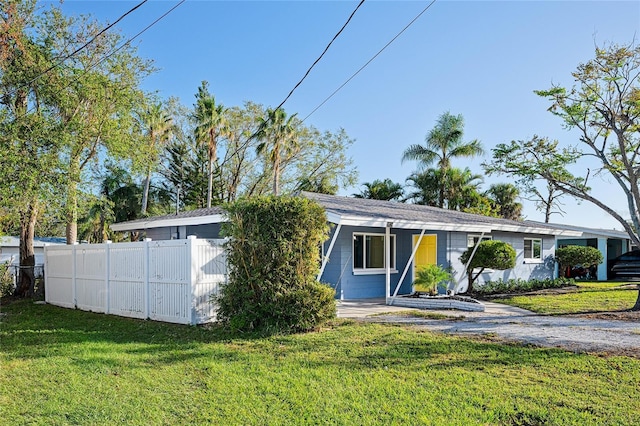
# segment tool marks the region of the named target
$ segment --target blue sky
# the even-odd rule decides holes
[[[345,129],[356,141],[349,152],[360,173],[360,183],[386,178],[402,183],[415,168],[413,163],[400,163],[403,150],[412,143],[421,143],[439,115],[446,111],[465,117],[465,139],[480,139],[488,153],[494,145],[541,134],[568,144],[577,142],[577,134],[563,128],[560,120],[546,111],[550,103],[532,93],[555,84],[572,85],[571,71],[594,56],[594,46],[611,42],[625,44],[640,36],[640,1],[438,1],[364,70],[305,122],[323,130]],[[153,59],[160,70],[144,82],[145,90],[156,91],[163,97],[176,96],[190,106],[201,80],[208,80],[217,100],[227,106],[239,105],[248,100],[274,107],[283,100],[358,4],[353,1],[191,1],[187,1],[137,39],[140,56]],[[358,11],[352,21],[284,107],[289,114],[298,113],[302,119],[371,58],[431,2],[427,1],[367,1]],[[622,228],[595,206],[566,198],[564,217],[554,216],[552,221],[592,227]],[[61,6],[67,14],[89,13],[102,21],[112,22],[138,2],[124,1],[66,1]],[[117,25],[124,35],[131,37],[174,5],[177,1],[150,1]],[[592,182],[595,193],[621,212],[625,212],[624,198],[611,181]],[[480,174],[482,158],[456,161],[453,166],[470,168]],[[527,219],[544,220],[531,203],[524,202]],[[484,185],[511,180],[506,176],[486,177]],[[345,188],[343,195],[359,192],[361,187]]]

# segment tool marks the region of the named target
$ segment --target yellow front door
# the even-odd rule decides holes
[[[423,266],[437,263],[437,235],[423,235],[415,255],[413,265],[413,276],[415,280],[416,270]],[[415,248],[420,237],[419,235],[413,235],[413,247]]]

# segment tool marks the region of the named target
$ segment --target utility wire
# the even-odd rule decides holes
[[[85,48],[103,34],[114,26],[119,22],[125,17],[140,7],[149,0],[144,0],[122,15],[114,22],[103,29],[96,35],[87,42],[81,46],[71,53],[67,55],[58,62],[51,66],[43,72],[38,75],[24,85],[19,89],[16,90],[16,91],[30,85],[41,77],[48,73],[59,66]]]
[[[115,49],[96,62],[85,69],[85,73],[91,69],[98,66],[119,51],[129,44],[172,12],[178,7],[183,4],[187,0],[181,0],[175,5],[163,14],[142,30]],[[79,77],[74,80],[78,82]],[[28,111],[32,112],[33,110]]]
[[[362,5],[366,0],[361,0],[339,31],[337,32],[321,54],[313,63],[310,67],[306,72],[302,78],[293,88],[282,102],[276,107],[276,111],[282,107],[287,100],[291,97],[294,92],[301,84],[306,78],[314,67],[322,58],[328,50],[332,44],[347,26],[357,11]]]
[[[137,38],[157,23],[186,1],[187,0],[181,0],[175,5],[154,21],[142,30],[137,33],[137,34],[130,38],[124,43],[105,56],[99,61],[89,67],[88,70],[100,64],[128,45]]]
[[[305,117],[302,119],[302,123],[319,109],[328,101],[339,91],[345,86],[356,76],[363,70],[378,56],[391,44],[426,12],[437,0],[433,0],[414,18],[397,34],[370,59],[359,69],[353,74],[341,85],[332,93],[326,98]]]

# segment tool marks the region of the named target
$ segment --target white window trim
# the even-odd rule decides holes
[[[366,236],[378,236],[385,237],[385,233],[352,232],[352,269],[353,275],[373,275],[386,273],[386,268],[355,268],[355,259],[354,252],[355,236],[364,236],[363,241],[366,241]],[[390,234],[392,245],[393,243],[392,251],[395,257],[391,259],[393,266],[389,271],[393,274],[399,273],[395,266],[397,265],[397,241],[396,234]],[[363,249],[363,256],[366,252],[366,245]],[[363,258],[363,264],[365,263]]]
[[[524,240],[525,244],[523,244],[523,256],[525,264],[539,264],[543,263],[543,238],[537,238],[525,237]],[[532,241],[531,246],[531,252],[533,255],[534,249],[534,241],[540,241],[540,258],[532,257],[525,257],[525,249],[526,241]]]
[[[467,248],[469,248],[473,246],[469,246],[469,238],[478,238],[479,242],[487,240],[492,240],[493,238],[491,234],[486,234],[483,236],[483,238],[481,234],[467,234]],[[481,241],[480,239],[482,237],[482,239]]]

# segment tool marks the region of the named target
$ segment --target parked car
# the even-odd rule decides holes
[[[618,278],[640,277],[640,250],[635,250],[625,253],[610,261],[609,266],[609,279]]]

